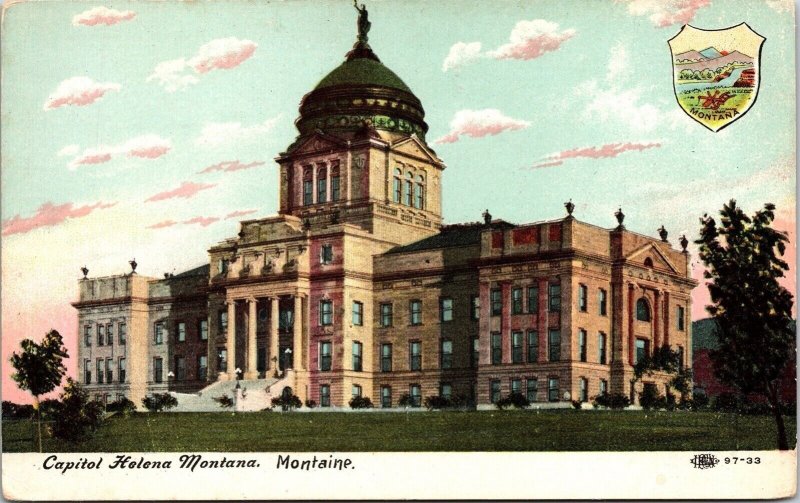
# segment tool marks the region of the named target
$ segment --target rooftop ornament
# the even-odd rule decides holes
[[[484,219],[484,224],[487,225],[491,224],[492,219],[492,215],[490,214],[488,209],[487,209],[482,213],[483,221]]]
[[[657,230],[661,239],[662,242],[667,242],[668,233],[663,224],[662,224],[660,228],[658,229]]]
[[[684,253],[688,253],[687,251],[687,247],[689,243],[689,242],[685,235],[682,235],[679,242],[682,248],[682,252]]]
[[[370,21],[368,19],[368,12],[366,8],[365,4],[358,5],[357,0],[354,0],[354,8],[359,12],[357,25],[358,29],[358,42],[368,43],[368,37],[367,35],[370,29],[371,25]]]
[[[135,259],[135,257],[133,260],[129,261],[129,265],[130,265],[132,270],[131,273],[131,274],[135,274],[136,272],[137,265],[138,265]]]
[[[613,213],[616,218],[618,222],[617,230],[621,230],[625,228],[623,224],[625,216],[620,207],[617,212]]]
[[[571,217],[575,208],[574,202],[573,204],[570,197],[570,200],[564,204],[565,207],[569,216]]]
[[[81,271],[83,274],[83,279],[87,279],[88,272],[89,272],[88,268],[84,265],[85,266],[81,267]]]

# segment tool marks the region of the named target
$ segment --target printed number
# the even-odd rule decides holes
[[[745,458],[735,457],[725,457],[724,460],[725,464],[736,464],[740,461],[747,464],[760,464],[761,462],[760,457],[749,457]]]

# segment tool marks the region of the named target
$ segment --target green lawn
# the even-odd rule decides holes
[[[321,413],[140,413],[128,418],[114,417],[108,419],[93,439],[74,446],[48,437],[43,443],[46,452],[91,451],[227,451],[231,452],[348,451],[511,451],[748,450],[775,449],[775,420],[770,416],[742,416],[709,412],[580,411],[568,410],[545,411],[374,413],[325,412]],[[3,421],[3,448],[5,452],[34,451],[35,423]],[[795,417],[786,417],[791,447],[795,444]]]

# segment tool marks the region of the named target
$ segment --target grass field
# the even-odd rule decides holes
[[[119,452],[124,451],[167,452],[181,451],[270,452],[308,451],[521,451],[744,450],[775,449],[775,422],[771,416],[742,416],[709,412],[579,411],[567,410],[543,411],[379,413],[185,413],[137,414],[131,417],[110,417],[92,440],[75,445],[50,438],[44,440],[44,452]],[[35,423],[3,421],[3,452],[35,451]],[[791,447],[795,444],[795,417],[786,417]]]

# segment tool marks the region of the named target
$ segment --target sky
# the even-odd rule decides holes
[[[39,339],[52,327],[64,335],[70,355],[76,355],[77,314],[69,303],[76,300],[82,265],[95,277],[129,272],[128,260],[137,259],[139,273],[156,277],[204,264],[209,246],[238,232],[238,221],[277,214],[279,173],[273,159],[295,139],[294,122],[301,97],[342,61],[356,37],[356,13],[350,1],[292,1],[278,2],[24,2],[3,4],[0,204],[2,260],[2,399],[28,401],[9,378],[9,356],[23,338]],[[794,6],[792,0],[666,0],[470,2],[463,0],[368,0],[371,27],[369,42],[384,64],[397,73],[422,101],[430,129],[426,139],[448,166],[442,180],[444,223],[477,221],[487,207],[494,217],[521,223],[564,216],[563,202],[573,199],[576,218],[608,228],[615,226],[614,211],[622,207],[630,230],[655,236],[663,223],[675,247],[680,234],[696,239],[702,214],[715,214],[732,197],[750,214],[770,201],[778,206],[776,225],[795,239],[795,127]],[[761,85],[755,105],[733,124],[715,134],[691,119],[679,107],[674,96],[669,41],[686,24],[705,29],[722,29],[745,22],[766,39],[760,56]],[[703,318],[708,292],[702,285],[694,291],[693,318]],[[695,245],[691,245],[696,278],[701,279]],[[794,271],[784,284],[795,292]],[[794,266],[794,244],[786,256]],[[74,376],[74,357],[66,362]]]

